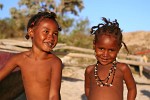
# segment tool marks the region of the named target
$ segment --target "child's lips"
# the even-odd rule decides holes
[[[110,59],[106,59],[104,58],[100,60],[102,60],[102,62],[106,62]]]
[[[53,45],[53,43],[48,43],[51,48]]]
[[[44,43],[49,47],[52,48],[54,44],[55,43],[49,42]]]
[[[108,61],[103,59],[102,62],[106,62]]]

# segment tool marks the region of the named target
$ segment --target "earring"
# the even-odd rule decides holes
[[[30,38],[28,34],[26,34],[25,37],[27,40]]]

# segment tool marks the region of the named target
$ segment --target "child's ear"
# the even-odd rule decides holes
[[[31,39],[34,35],[33,29],[31,28],[28,29],[28,34]]]

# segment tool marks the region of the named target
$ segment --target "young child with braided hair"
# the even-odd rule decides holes
[[[7,63],[0,71],[0,81],[6,77],[11,71],[17,67],[20,67],[23,83],[25,90],[27,100],[60,100],[60,89],[61,85],[62,69],[62,61],[50,51],[56,46],[58,39],[58,34],[61,29],[56,19],[56,17],[55,13],[51,12],[40,12],[31,17],[31,18],[28,23],[27,28],[27,33],[26,37],[27,39],[31,38],[32,42],[32,48],[28,51],[22,52],[17,54],[10,59]]]
[[[85,73],[85,93],[88,99],[89,100],[123,100],[123,86],[124,80],[127,87],[128,92],[127,95],[127,100],[135,100],[137,92],[136,88],[136,84],[132,75],[132,73],[130,69],[127,64],[119,62],[116,59],[118,53],[123,44],[128,52],[129,52],[126,45],[122,40],[122,31],[119,27],[119,22],[118,24],[117,20],[111,22],[110,20],[103,17],[102,20],[105,22],[103,23],[102,23],[97,26],[93,26],[91,29],[91,34],[94,35],[95,35],[93,42],[93,47],[95,51],[95,56],[97,60],[97,63],[93,65],[90,65],[86,68]]]

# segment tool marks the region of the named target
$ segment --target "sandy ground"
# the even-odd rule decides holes
[[[86,98],[84,94],[84,72],[85,68],[78,67],[66,66],[65,66],[63,70],[63,77],[62,81],[61,94],[62,100],[86,100]],[[139,75],[135,74],[133,74],[137,84],[137,95],[136,100],[150,100],[150,79],[149,75],[147,78],[146,76],[140,77]],[[127,92],[125,85],[124,88],[125,86],[124,91],[124,100],[126,100],[126,96]]]

